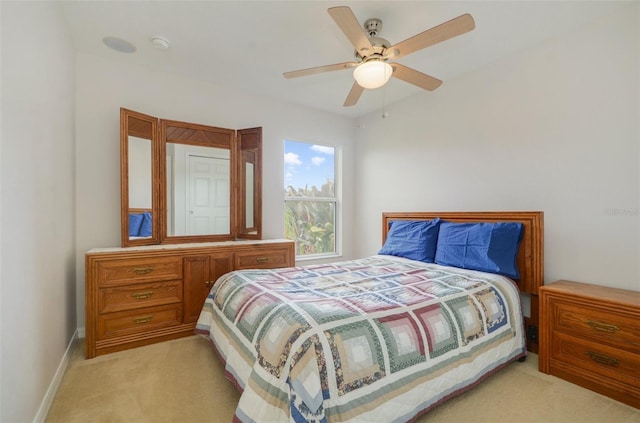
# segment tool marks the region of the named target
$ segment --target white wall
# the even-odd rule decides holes
[[[545,212],[545,279],[547,283],[563,278],[630,289],[640,290],[639,251],[639,193],[640,89],[639,12],[636,4],[570,34],[495,62],[455,81],[447,81],[433,93],[421,93],[403,102],[388,107],[389,116],[382,120],[378,112],[363,119],[357,135],[356,214],[357,255],[375,254],[381,243],[381,215],[382,211],[457,210],[541,210]]]
[[[161,73],[142,67],[126,65],[117,62],[79,53],[76,64],[77,80],[76,84],[77,194],[77,291],[78,327],[84,329],[84,255],[90,248],[120,246],[119,108],[123,107],[158,117],[236,129],[262,126],[263,133],[263,238],[282,238],[284,233],[283,176],[283,142],[285,138],[298,139],[339,147],[342,151],[345,186],[343,196],[344,257],[352,256],[353,196],[353,145],[356,130],[351,120],[322,112],[295,106],[260,97],[233,92],[221,86]]]
[[[163,117],[233,128],[264,126],[264,237],[282,237],[282,141],[285,137],[342,147],[343,181],[357,180],[357,193],[352,183],[344,186],[344,257],[348,258],[375,253],[380,246],[380,215],[382,211],[520,209],[545,211],[545,280],[568,278],[638,290],[638,240],[640,107],[638,9],[636,5],[573,34],[504,59],[456,81],[448,81],[439,89],[388,107],[391,116],[382,121],[377,113],[362,120],[365,126],[356,133],[350,120],[253,96],[233,93],[222,87],[78,54],[73,63],[73,50],[57,5],[50,2],[1,2],[2,73],[0,222],[0,421],[33,421],[76,327],[84,328],[84,253],[90,248],[120,245],[119,106]]]
[[[57,3],[48,2],[3,2],[1,3],[2,105],[0,200],[2,220],[0,224],[1,244],[0,275],[1,331],[0,422],[25,422],[42,419],[48,407],[45,403],[55,376],[77,327],[76,314],[74,183],[74,62],[71,41]]]

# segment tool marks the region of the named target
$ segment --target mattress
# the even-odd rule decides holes
[[[376,255],[360,259],[329,264],[268,270],[245,270],[228,273],[219,279],[210,292],[197,323],[196,332],[207,336],[225,364],[226,375],[242,393],[234,420],[241,422],[319,422],[323,421],[384,422],[408,422],[442,402],[474,386],[487,376],[527,353],[518,288],[512,280],[498,275],[430,264],[393,256]]]

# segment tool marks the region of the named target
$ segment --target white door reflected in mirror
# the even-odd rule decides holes
[[[167,190],[167,205],[170,210],[167,214],[167,230],[169,236],[226,234],[230,232],[230,157],[229,150],[180,144],[167,143],[167,161],[172,163],[167,168],[167,187],[173,187]]]

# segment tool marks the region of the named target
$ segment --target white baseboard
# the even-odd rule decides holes
[[[33,421],[35,423],[42,423],[45,421],[59,386],[65,373],[73,351],[73,346],[75,342],[79,337],[79,328],[74,333],[70,341],[63,357],[49,386]]]

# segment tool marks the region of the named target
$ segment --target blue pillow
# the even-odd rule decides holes
[[[440,220],[441,219],[437,218],[433,220],[423,221],[398,220],[390,222],[390,228],[385,243],[378,254],[398,256],[429,263],[434,263]]]
[[[144,212],[143,214],[143,218],[139,234],[140,237],[151,237],[152,235],[152,216],[150,212]]]
[[[143,214],[139,213],[130,213],[129,216],[129,237],[135,237],[139,236],[140,229],[143,221]]]
[[[514,279],[521,278],[516,263],[519,245],[522,237],[523,224],[516,222],[481,223],[459,223],[444,222],[440,225],[435,258],[435,263],[448,266],[476,270],[504,275]]]

